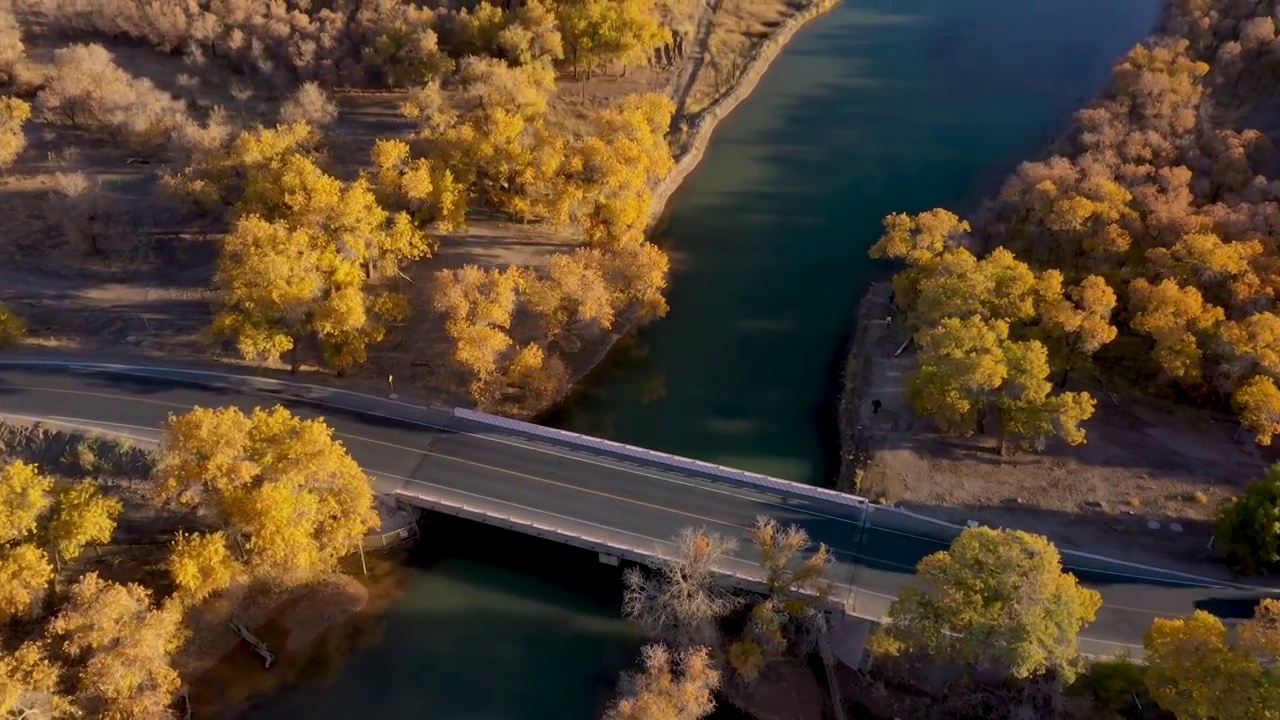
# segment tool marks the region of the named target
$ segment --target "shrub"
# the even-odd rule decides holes
[[[25,50],[22,38],[21,30],[10,10],[0,10],[0,84],[6,84],[11,81],[18,65],[23,60]]]
[[[30,116],[31,109],[29,104],[17,98],[0,97],[0,168],[6,167],[14,162],[26,144],[26,138],[23,125]]]
[[[1142,666],[1125,657],[1091,663],[1069,688],[1069,694],[1087,703],[1093,717],[1100,719],[1122,717],[1137,706],[1146,707],[1152,704],[1145,686]]]
[[[122,141],[139,150],[154,149],[166,145],[174,128],[188,118],[185,104],[157,87],[149,80],[132,76],[115,64],[112,54],[100,45],[71,45],[54,52],[54,70],[45,87],[35,100],[45,120],[64,123],[99,133],[109,140]]]
[[[338,112],[337,106],[319,84],[314,82],[306,82],[301,85],[298,90],[287,98],[280,108],[279,121],[283,124],[290,124],[304,122],[318,128],[328,125],[336,119]]]
[[[1265,571],[1280,564],[1280,463],[1269,468],[1263,477],[1250,483],[1242,494],[1221,512],[1216,529],[1215,538],[1220,551],[1228,565],[1239,572],[1256,573]]]

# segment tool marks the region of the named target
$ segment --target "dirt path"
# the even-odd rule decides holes
[[[673,94],[676,106],[676,110],[672,120],[672,133],[678,132],[678,124],[688,120],[685,116],[688,100],[696,84],[709,52],[710,39],[714,26],[715,15],[719,10],[723,0],[698,0],[702,9],[700,14],[691,57],[684,63],[675,83],[676,90]]]

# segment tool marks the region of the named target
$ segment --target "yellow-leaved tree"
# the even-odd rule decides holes
[[[432,301],[434,310],[446,318],[446,330],[454,343],[454,362],[468,373],[473,398],[479,401],[489,398],[497,390],[493,383],[505,369],[513,346],[509,331],[520,297],[520,291],[526,280],[526,272],[516,267],[487,269],[469,264],[455,270],[440,270],[434,278]]]
[[[123,510],[123,504],[119,499],[104,495],[93,485],[85,481],[59,488],[55,496],[54,510],[47,522],[47,535],[54,558],[59,563],[70,561],[78,557],[87,545],[108,543],[116,525],[116,519]]]
[[[659,20],[654,0],[560,0],[554,5],[566,57],[575,72],[585,78],[594,70],[607,63],[618,63],[624,66],[645,62],[650,58],[654,49],[670,41],[671,33]]]
[[[306,122],[296,122],[268,128],[259,127],[243,131],[229,144],[209,147],[180,172],[163,177],[163,186],[170,192],[208,211],[235,207],[249,197],[242,209],[245,213],[262,212],[262,196],[272,196],[271,184],[288,172],[287,167],[299,157],[312,158],[319,133]]]
[[[1232,404],[1239,415],[1242,426],[1253,432],[1256,442],[1263,446],[1269,446],[1274,436],[1280,433],[1280,389],[1272,378],[1267,376],[1255,376],[1242,383],[1232,394]]]
[[[370,481],[322,419],[300,419],[281,406],[268,409],[259,408],[247,415],[234,406],[219,409],[197,408],[183,415],[171,415],[164,427],[156,468],[157,489],[162,497],[185,506],[207,509],[227,533],[228,539],[243,546],[247,568],[256,578],[284,582],[302,581],[333,568],[342,556],[354,550],[364,534],[378,525]],[[203,546],[186,552],[204,556],[200,563],[217,555],[215,547]],[[218,583],[185,575],[190,588],[211,587]]]
[[[329,363],[343,370],[365,360],[368,345],[384,338],[387,325],[408,315],[407,301],[399,293],[383,288],[381,284],[397,274],[404,263],[429,255],[433,245],[406,212],[389,213],[380,206],[367,178],[346,184],[324,173],[309,155],[290,151],[263,165],[249,165],[244,193],[237,206],[238,219],[224,240],[214,283],[221,304],[213,325],[216,334],[233,339],[245,358],[273,360],[292,350],[291,365],[296,369],[301,359],[296,351],[305,340],[315,339]]]
[[[1155,619],[1145,637],[1146,660],[1145,681],[1152,696],[1163,708],[1181,718],[1200,720],[1274,720],[1280,716],[1280,668],[1275,664],[1280,657],[1280,600],[1266,599],[1257,608],[1254,618],[1240,624],[1235,642],[1220,619],[1204,611],[1196,611],[1187,617]]]
[[[666,95],[647,93],[628,96],[614,106],[601,111],[594,119],[595,131],[579,141],[576,151],[581,158],[573,164],[575,195],[579,207],[572,216],[584,239],[591,245],[611,247],[641,241],[650,218],[653,184],[671,172],[673,161],[666,137],[676,106]]]
[[[1020,437],[1027,444],[1038,446],[1050,437],[1059,436],[1071,444],[1083,443],[1086,434],[1079,425],[1093,414],[1094,401],[1087,393],[1073,392],[1051,394],[1053,387],[1047,379],[1050,370],[1047,349],[1037,340],[1016,341],[1009,338],[1009,324],[1001,320],[987,321],[975,315],[964,318],[948,317],[917,334],[919,368],[910,380],[909,393],[918,412],[935,420],[944,431],[968,434],[974,431],[989,407],[994,407],[1001,421],[1000,450],[1004,453],[1007,436]]]
[[[715,707],[714,694],[719,687],[720,676],[708,649],[704,647],[692,648],[675,655],[663,645],[650,644],[644,647],[642,653],[643,667],[640,672],[624,676],[621,697],[605,714],[606,720],[698,720],[708,715]]]
[[[0,654],[0,717],[9,720],[58,720],[77,716],[74,705],[61,691],[60,668],[49,659],[47,652],[41,643],[28,642],[24,644],[11,653]]]
[[[172,664],[173,655],[184,640],[181,616],[173,608],[154,608],[150,592],[137,584],[122,585],[103,580],[95,573],[88,573],[72,588],[66,602],[46,629],[50,638],[57,641],[62,654],[76,661],[80,667],[74,682],[76,703],[86,716],[108,720],[133,720],[168,717],[181,681]]]
[[[410,146],[400,139],[379,139],[375,143],[371,156],[373,167],[372,184],[379,194],[379,200],[385,207],[408,212],[421,227],[432,223],[443,232],[451,232],[465,226],[468,195],[451,170],[440,163],[412,156]]]
[[[36,465],[15,460],[0,471],[0,621],[37,610],[54,575],[54,568],[46,548],[53,552],[55,561],[73,560],[88,543],[107,543],[115,527],[115,520],[123,506],[118,499],[102,495],[96,486],[85,481],[55,489],[53,480],[43,475]]]
[[[545,120],[550,95],[556,85],[554,71],[542,62],[514,67],[496,58],[465,58],[457,78],[457,110],[433,102],[431,111],[421,110],[423,129],[418,142],[453,175],[460,187],[466,189],[467,198],[523,221],[538,219],[561,225],[568,216],[570,199],[563,180],[570,170],[567,140],[549,128]]]
[[[890,607],[887,623],[873,636],[872,651],[884,655],[919,654],[971,666],[980,671],[1004,677],[1027,678],[1052,670],[1071,677],[1078,656],[1077,635],[1093,619],[1102,602],[1099,593],[1080,586],[1074,576],[1064,571],[1058,551],[1046,538],[1020,531],[980,527],[964,530],[949,549],[925,557],[916,567],[922,587],[906,587]]]
[[[0,97],[0,169],[6,168],[13,163],[26,145],[26,137],[23,127],[24,123],[31,117],[31,108],[30,104],[16,97]]]
[[[1223,309],[1207,302],[1196,288],[1180,286],[1173,278],[1153,284],[1142,278],[1137,278],[1128,286],[1133,329],[1149,336],[1154,342],[1153,355],[1165,372],[1175,379],[1188,383],[1198,382],[1202,377],[1202,346],[1225,317]]]
[[[188,603],[198,602],[230,586],[242,572],[243,568],[232,552],[226,534],[221,532],[191,534],[181,533],[175,539],[167,565],[182,600]]]
[[[553,255],[548,261],[545,271],[540,275],[529,278],[524,287],[524,299],[529,308],[542,319],[545,340],[549,343],[555,341],[567,327],[578,324],[588,325],[607,331],[612,325],[616,310],[613,292],[602,272],[598,254],[584,248],[572,252]]]
[[[53,568],[46,554],[38,546],[28,543],[22,543],[0,549],[0,622],[33,612],[38,608],[53,577]]]
[[[893,282],[896,305],[908,310],[914,309],[928,263],[948,249],[957,248],[971,229],[969,223],[950,212],[942,209],[935,209],[912,216],[901,213],[890,214],[883,219],[884,233],[868,253],[874,259],[899,259],[905,261],[907,269],[895,275]]]
[[[750,620],[742,636],[730,646],[728,657],[730,665],[741,678],[749,683],[755,681],[768,664],[792,648],[802,655],[812,649],[812,643],[825,628],[821,602],[829,595],[827,573],[833,561],[832,553],[824,543],[813,547],[806,531],[797,525],[782,526],[771,518],[760,515],[752,525],[752,539],[760,554],[760,564],[764,572],[765,597],[750,609]]]
[[[53,487],[53,481],[41,474],[37,465],[15,460],[0,471],[0,543],[11,542],[32,533],[37,527],[40,518],[52,504],[51,492]]]

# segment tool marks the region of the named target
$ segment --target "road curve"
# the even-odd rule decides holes
[[[881,618],[895,595],[913,580],[913,567],[923,556],[948,546],[956,527],[891,508],[843,503],[789,493],[577,446],[571,443],[455,418],[451,409],[429,407],[327,387],[264,377],[228,368],[91,362],[53,356],[0,359],[0,415],[19,420],[39,419],[154,441],[166,415],[199,406],[235,405],[245,409],[281,403],[303,417],[324,417],[358,462],[375,478],[379,492],[466,499],[466,504],[569,528],[587,528],[651,548],[687,525],[704,526],[740,539],[736,556],[754,565],[746,529],[761,514],[804,527],[815,540],[827,543],[836,553],[832,579],[849,591],[858,616]],[[1232,619],[1247,616],[1260,597],[1280,596],[1280,591],[1141,566],[1064,550],[1065,565],[1103,595],[1104,606],[1081,640],[1082,651],[1099,656],[1124,651],[1140,657],[1142,636],[1154,617],[1182,615],[1199,607]]]

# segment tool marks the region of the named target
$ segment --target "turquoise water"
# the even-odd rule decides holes
[[[866,255],[887,212],[963,206],[996,189],[1002,175],[1019,160],[1037,152],[1079,106],[1106,84],[1112,63],[1155,24],[1157,0],[851,0],[797,35],[748,101],[719,127],[709,153],[672,202],[663,241],[674,259],[669,315],[620,348],[565,407],[547,419],[555,426],[813,484],[831,480],[836,454],[830,443],[836,398],[832,382],[843,359],[853,308],[874,270]]]
[[[619,348],[576,398],[552,419],[558,426],[811,483],[829,478],[835,453],[828,443],[836,398],[832,386],[856,300],[875,268],[864,257],[886,213],[967,204],[995,187],[1015,161],[1037,151],[1067,120],[1071,111],[1104,86],[1112,62],[1153,26],[1159,0],[851,0],[800,32],[745,104],[722,125],[700,167],[674,199],[663,239],[674,260],[670,315]],[[337,680],[282,693],[249,713],[250,718],[325,720],[423,718],[441,720],[589,720],[597,715],[616,674],[636,657],[636,629],[619,619],[619,572],[580,553],[508,533],[457,523],[429,527],[407,571],[404,593],[382,620],[381,640],[352,654]]]

